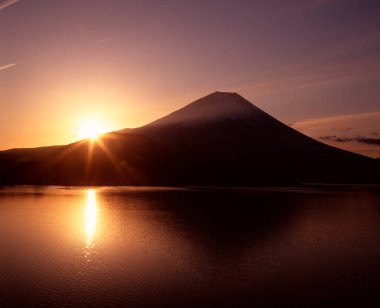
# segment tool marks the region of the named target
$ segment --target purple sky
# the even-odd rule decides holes
[[[288,124],[315,118],[368,113],[380,111],[380,1],[361,0],[329,0],[201,1],[89,0],[0,0],[0,149],[64,143],[75,140],[76,124],[87,115],[101,116],[115,129],[142,125],[216,90],[238,92],[258,106]],[[375,125],[369,131],[380,134],[380,127]]]

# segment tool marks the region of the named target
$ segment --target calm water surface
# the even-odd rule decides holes
[[[264,306],[299,306],[344,305],[364,306],[377,299],[380,288],[380,193],[363,188],[339,189],[239,189],[235,190],[155,188],[121,188],[15,187],[0,189],[0,307],[150,307],[154,306],[237,307],[253,305]]]

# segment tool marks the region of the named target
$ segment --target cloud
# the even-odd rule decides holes
[[[294,128],[299,129],[304,131],[306,130],[314,134],[321,135],[320,132],[323,131],[329,131],[333,130],[350,132],[354,131],[358,131],[357,135],[362,135],[377,134],[380,130],[380,112],[372,112],[368,113],[364,113],[335,116],[326,117],[311,119],[306,120],[297,122],[292,125]]]
[[[373,157],[380,157],[380,140],[379,136],[380,132],[380,112],[373,112],[371,113],[365,113],[321,118],[313,119],[297,122],[291,125],[295,129],[308,136],[330,145]]]
[[[12,5],[20,1],[18,0],[7,0],[1,3],[0,4],[0,11],[6,8],[7,7]]]
[[[380,57],[376,56],[363,59],[340,61],[335,60],[336,56],[341,56],[342,52],[348,49],[356,50],[357,47],[353,46],[349,47],[345,46],[345,49],[339,48],[324,52],[326,56],[313,64],[308,64],[302,63],[289,66],[270,74],[263,74],[261,77],[257,77],[255,81],[242,82],[231,86],[226,90],[237,91],[243,91],[251,93],[257,96],[275,93],[291,92],[318,89],[326,89],[338,87],[343,85],[354,84],[360,81],[372,80],[380,73]],[[327,59],[335,56],[335,59],[327,61]],[[374,36],[370,36],[372,41]]]
[[[37,55],[32,57],[30,57],[22,61],[18,61],[17,63],[12,63],[4,65],[0,65],[0,71],[10,68],[17,65],[38,61],[45,58],[68,51],[77,49],[85,47],[86,46],[83,42],[83,44],[78,44],[69,46],[56,50],[46,53]],[[104,44],[114,39],[111,36],[110,38],[106,38],[93,41],[87,41],[86,43],[88,46],[93,45]]]
[[[320,136],[320,139],[338,142],[347,142],[356,141],[362,143],[371,145],[380,146],[380,138],[375,138],[359,136],[351,137],[339,137],[336,135],[332,135],[330,136]]]
[[[0,66],[0,71],[10,68],[17,65],[16,63],[13,63],[9,64]]]
[[[332,136],[320,136],[321,139],[326,140],[341,142],[347,142],[355,140],[353,138],[343,137],[339,137],[335,135],[330,135]]]
[[[356,141],[367,144],[373,145],[380,146],[380,138],[361,137],[357,137],[356,140]]]

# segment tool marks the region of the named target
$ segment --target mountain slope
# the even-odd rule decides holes
[[[183,108],[145,126],[124,132],[148,137],[160,143],[177,150],[187,163],[182,179],[186,182],[216,183],[233,185],[237,183],[241,185],[250,184],[316,181],[327,181],[332,182],[374,180],[373,176],[369,176],[369,167],[372,163],[371,159],[326,145],[308,137],[285,125],[261,110],[236,93],[215,92],[188,105]]]
[[[0,184],[53,184],[76,185],[280,185],[298,184],[304,182],[335,182],[358,183],[379,182],[378,176],[375,172],[375,160],[326,145],[308,137],[285,125],[261,110],[236,93],[216,92],[200,99],[158,120],[136,129],[126,129],[118,132],[107,134],[97,143],[82,141],[64,146],[13,150],[0,152]]]
[[[220,155],[226,154],[222,149],[234,152],[240,148],[246,151],[248,150],[252,153],[268,152],[272,150],[303,150],[307,147],[311,150],[332,150],[332,148],[306,136],[280,122],[255,106],[236,93],[215,92],[192,103],[179,110],[172,113],[145,126],[132,130],[121,131],[122,133],[148,136],[157,141],[180,148],[184,147],[194,152],[201,152],[206,156],[209,152],[198,146],[210,144],[209,150]]]
[[[173,184],[172,175],[168,167],[176,166],[176,158],[174,154],[163,146],[145,137],[110,133],[103,136],[101,140],[97,142],[86,140],[63,146],[28,149],[18,149],[0,152],[0,184],[33,184],[56,185],[146,185]]]
[[[194,127],[202,125],[211,125],[219,121],[232,120],[248,120],[254,117],[258,120],[265,121],[265,120],[274,119],[236,93],[220,92],[216,92],[200,99],[170,114],[147,125],[149,127],[156,127],[174,125],[186,127]]]

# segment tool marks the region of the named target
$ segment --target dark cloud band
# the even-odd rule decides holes
[[[328,136],[321,136],[320,139],[338,142],[350,142],[355,141],[366,144],[380,146],[380,138],[375,138],[359,136],[351,137],[339,137],[336,135],[332,135]]]

